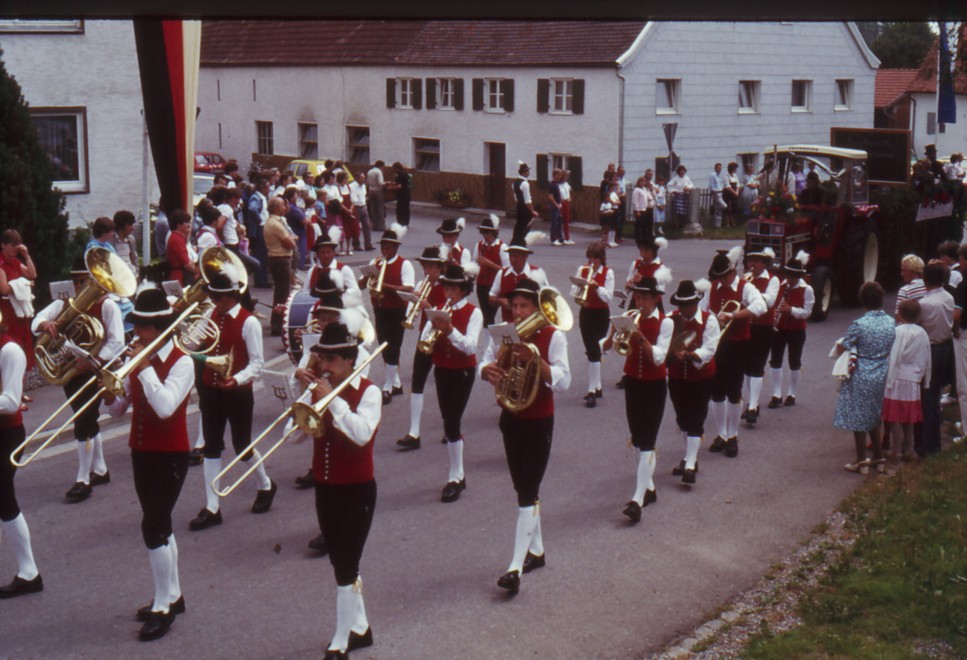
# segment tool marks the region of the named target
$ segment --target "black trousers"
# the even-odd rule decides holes
[[[318,522],[329,552],[329,557],[334,570],[336,581],[339,586],[347,586],[354,583],[359,573],[359,564],[372,521],[377,497],[377,486],[375,480],[357,484],[338,484],[316,483],[316,507]]]
[[[751,377],[763,377],[766,363],[768,361],[774,338],[775,332],[771,326],[759,325],[751,325],[751,339],[748,345],[747,360],[745,374]]]
[[[547,466],[552,442],[554,420],[554,416],[537,419],[522,419],[504,409],[500,415],[499,426],[502,434],[506,457],[511,477],[520,507],[532,506],[538,502],[540,486]]]
[[[676,416],[676,422],[679,428],[689,436],[696,437],[702,436],[704,432],[704,423],[707,417],[710,397],[712,379],[686,381],[669,378],[668,383],[668,391]]]
[[[654,209],[649,209],[635,216],[635,236],[636,242],[640,241],[646,237],[654,235]]]
[[[711,382],[711,399],[718,402],[728,399],[730,403],[739,403],[741,399],[741,393],[749,345],[749,341],[721,341],[715,356],[715,364],[716,372]]]
[[[532,214],[526,205],[518,203],[515,209],[516,220],[512,236],[512,243],[523,241],[527,234],[532,221],[534,219]]]
[[[269,271],[272,277],[273,297],[273,307],[286,303],[290,292],[291,257],[269,257],[268,262]],[[280,334],[283,330],[283,315],[273,310],[270,323],[273,334]]]
[[[79,408],[91,399],[100,387],[96,379],[92,380],[93,373],[77,375],[63,385],[65,394],[68,398],[72,396],[83,388],[83,393],[74,400],[71,405],[72,410],[76,412]],[[96,402],[90,405],[74,422],[74,431],[75,439],[82,442],[91,439],[99,433],[100,427],[98,422],[100,403],[100,397]],[[86,389],[83,384],[90,382]]]
[[[472,367],[465,369],[451,369],[436,367],[434,372],[439,409],[443,419],[445,435],[449,442],[455,442],[462,439],[461,420],[469,400],[476,375],[476,369]]]
[[[484,327],[488,327],[495,323],[498,307],[490,304],[489,299],[490,285],[481,284],[477,283],[476,288],[478,303],[484,319]]]
[[[236,454],[243,452],[250,443],[252,438],[254,395],[252,388],[241,387],[229,390],[211,387],[198,383],[199,405],[202,417],[202,430],[205,441],[204,453],[205,458],[214,459],[220,458],[225,448],[224,437],[226,425],[230,425],[232,444]],[[248,461],[252,456],[250,451],[243,459]]]
[[[17,469],[10,461],[10,456],[14,449],[22,443],[25,437],[24,425],[13,428],[0,430],[0,521],[7,522],[14,520],[21,512],[16,497],[14,483],[14,477]]]
[[[403,226],[408,226],[410,221],[410,207],[411,199],[409,193],[402,195],[398,190],[396,201],[396,217],[399,224]]]
[[[405,329],[402,324],[405,319],[406,308],[388,308],[376,307],[374,311],[374,321],[377,337],[379,343],[388,342],[388,346],[382,354],[385,364],[395,366],[399,364],[400,354],[404,337]]]
[[[157,452],[132,450],[133,477],[135,488],[143,514],[141,526],[144,543],[149,550],[155,549],[167,544],[167,540],[172,532],[172,524],[171,515],[183,486],[188,469],[189,452]]]
[[[601,347],[599,342],[607,336],[610,322],[610,310],[606,308],[598,309],[592,309],[581,307],[579,313],[579,327],[587,358],[591,362],[601,362]]]
[[[655,449],[658,433],[664,412],[668,387],[665,379],[642,381],[625,376],[623,380],[626,408],[626,415],[632,438],[632,445],[642,451],[651,451]]]
[[[774,369],[781,369],[783,362],[783,358],[786,346],[788,345],[789,355],[788,360],[790,370],[800,370],[802,365],[802,358],[803,350],[806,338],[806,332],[804,328],[801,330],[780,330],[775,333],[771,353],[770,367]]]
[[[413,371],[411,390],[413,394],[423,394],[428,377],[433,368],[432,355],[428,355],[418,350],[414,350]]]

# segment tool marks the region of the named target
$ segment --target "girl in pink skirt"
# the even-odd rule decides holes
[[[898,309],[900,322],[896,329],[895,340],[891,350],[882,411],[882,419],[893,426],[893,438],[898,440],[902,429],[902,457],[904,461],[913,459],[913,425],[923,420],[920,399],[921,384],[928,386],[931,375],[931,362],[930,343],[926,332],[916,324],[920,314],[920,306],[917,300],[910,299],[901,302]],[[890,455],[891,460],[896,460],[899,442],[894,442]],[[882,462],[875,466],[881,473],[884,467]]]

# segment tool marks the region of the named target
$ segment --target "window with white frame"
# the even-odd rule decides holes
[[[573,114],[573,101],[574,87],[572,79],[551,79],[550,84],[551,99],[550,112],[558,114]]]
[[[794,112],[807,112],[811,110],[811,104],[812,80],[793,80],[791,91],[791,110]]]
[[[413,139],[415,169],[419,171],[432,172],[440,172],[440,139],[416,138]]]
[[[398,78],[396,86],[396,107],[406,109],[411,109],[415,106],[413,104],[414,92],[414,78]]]
[[[854,81],[851,79],[838,79],[835,81],[836,85],[835,111],[842,111],[849,110],[852,108],[853,86]]]
[[[370,131],[369,127],[355,126],[347,126],[347,133],[348,159],[350,163],[357,164],[368,164],[370,161]]]
[[[437,109],[455,109],[455,78],[437,78],[437,94],[436,105]]]
[[[78,34],[84,34],[84,21],[75,19],[62,20],[58,19],[1,19],[0,24],[0,32],[11,33],[28,33],[41,34],[45,33]]]
[[[681,79],[657,79],[656,84],[656,114],[675,114],[679,113],[679,103],[681,83]]]
[[[299,157],[303,159],[318,159],[318,125],[315,123],[298,123],[299,145]]]
[[[273,122],[267,121],[256,121],[257,143],[257,153],[268,155],[274,153],[274,137]]]
[[[761,81],[741,80],[738,86],[738,112],[741,114],[754,114],[759,112],[759,102]]]
[[[502,83],[502,79],[490,78],[484,80],[485,87],[484,102],[485,111],[504,112],[505,108],[505,97]]]
[[[30,108],[30,114],[42,147],[48,155],[54,170],[54,185],[64,193],[89,193],[86,114],[86,108],[80,107],[71,108]]]

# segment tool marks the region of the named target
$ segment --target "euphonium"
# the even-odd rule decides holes
[[[381,258],[379,273],[375,280],[371,277],[369,280],[369,289],[371,294],[378,300],[382,298],[383,294],[383,285],[388,265],[388,260],[385,258]]]
[[[580,287],[580,291],[574,296],[575,303],[582,307],[587,306],[589,299],[590,285],[593,280],[594,274],[594,269],[590,263],[586,267],[588,271],[588,274],[584,284]]]
[[[426,339],[422,339],[418,342],[417,347],[420,352],[429,355],[433,353],[434,347],[442,332],[433,326],[429,332]],[[449,313],[451,310],[451,303],[448,299],[441,310]]]
[[[43,332],[38,338],[34,349],[39,368],[46,379],[53,384],[62,385],[77,375],[74,355],[67,347],[68,340],[95,357],[106,341],[104,329],[99,320],[87,313],[106,294],[114,294],[123,297],[129,297],[135,293],[137,283],[131,271],[118,256],[103,248],[93,246],[85,254],[85,263],[93,281],[87,283],[75,298],[67,300],[55,322],[59,332],[55,338]]]
[[[433,285],[427,277],[423,281],[417,294],[419,298],[419,302],[411,302],[402,326],[406,329],[414,329],[416,319],[419,315],[422,308],[422,304],[428,297]]]
[[[615,350],[619,355],[626,356],[630,353],[631,347],[630,341],[635,333],[624,331],[616,331],[612,338],[613,345]],[[631,317],[636,326],[639,320],[641,312],[637,309],[628,311],[625,315]]]

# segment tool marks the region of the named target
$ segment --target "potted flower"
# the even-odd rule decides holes
[[[444,190],[434,193],[434,197],[439,204],[446,208],[457,208],[461,209],[469,207],[471,203],[471,197],[458,188],[451,190]]]

